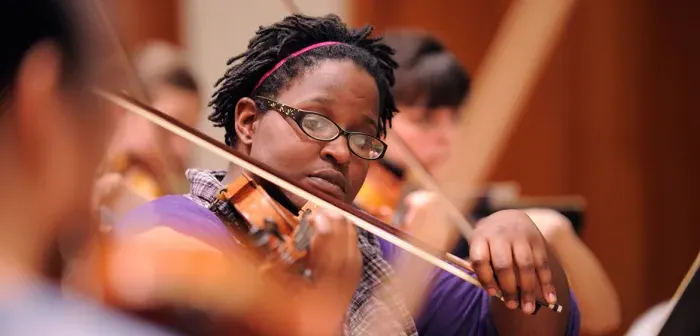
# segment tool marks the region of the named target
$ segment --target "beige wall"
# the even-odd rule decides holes
[[[226,68],[226,61],[231,57],[243,51],[249,40],[260,25],[266,25],[276,21],[288,14],[281,0],[182,0],[182,29],[183,45],[187,49],[194,69],[204,90],[205,97],[209,98],[213,90],[213,84],[224,72]],[[320,15],[332,13],[345,17],[345,0],[294,0],[302,12],[311,15]],[[221,168],[227,166],[223,161],[205,152],[198,150],[195,155],[193,166],[207,168]],[[223,130],[213,128],[206,118],[209,112],[208,108],[201,121],[199,129],[223,141]]]

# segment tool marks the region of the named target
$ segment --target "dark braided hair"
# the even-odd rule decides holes
[[[236,141],[234,113],[236,104],[241,98],[253,96],[253,89],[263,75],[283,59],[293,53],[313,44],[330,41],[341,43],[325,46],[310,50],[296,57],[287,60],[284,65],[275,71],[256,89],[255,94],[275,98],[280,90],[324,60],[349,60],[369,73],[375,80],[379,93],[379,105],[378,136],[384,136],[393,116],[397,111],[391,91],[394,81],[394,69],[398,66],[392,57],[394,51],[379,38],[370,38],[373,28],[368,26],[358,29],[350,29],[335,15],[316,17],[294,15],[268,27],[260,27],[255,36],[249,43],[247,51],[230,59],[227,63],[230,67],[216,83],[217,88],[209,105],[215,110],[208,118],[218,127],[224,127],[226,131],[226,145],[234,145]]]

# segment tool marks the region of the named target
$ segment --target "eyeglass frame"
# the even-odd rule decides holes
[[[383,158],[389,146],[383,141],[377,137],[363,132],[357,132],[347,131],[342,128],[330,118],[322,114],[316,112],[308,111],[292,107],[263,96],[255,96],[253,99],[264,105],[263,107],[277,112],[293,120],[302,132],[309,137],[317,141],[330,142],[335,140],[341,136],[345,136],[346,140],[346,145],[352,154],[365,160],[373,161]],[[308,134],[302,125],[302,121],[306,115],[315,115],[323,118],[331,122],[339,131],[332,139],[320,139]],[[362,135],[370,137],[380,142],[384,147],[380,155],[372,159],[360,156],[352,150],[349,141],[349,137],[352,135]]]

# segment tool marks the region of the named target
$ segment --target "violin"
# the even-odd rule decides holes
[[[265,189],[247,174],[243,174],[217,193],[217,201],[209,207],[217,215],[216,208],[225,203],[235,209],[236,217],[242,218],[233,223],[223,216],[218,216],[232,232],[232,236],[237,243],[260,252],[265,259],[262,269],[273,267],[293,267],[303,276],[310,277],[310,270],[305,266],[313,230],[308,221],[308,217],[316,206],[309,202],[301,208],[298,214],[294,214],[271,197]]]
[[[354,203],[383,222],[390,223],[398,205],[402,199],[402,191],[403,181],[381,164],[372,162],[369,167],[368,173],[364,182],[354,201]]]

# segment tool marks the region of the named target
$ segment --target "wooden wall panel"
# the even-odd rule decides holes
[[[159,39],[180,45],[182,40],[180,27],[181,21],[180,11],[182,3],[178,0],[103,0],[107,2],[107,7],[122,40],[127,50],[132,51],[139,47],[148,40],[155,39]]]
[[[608,0],[580,0],[572,20],[543,77],[526,108],[497,168],[492,174],[491,180],[516,180],[522,184],[524,194],[541,195],[565,193],[581,193],[588,201],[584,239],[599,257],[616,285],[622,301],[624,327],[616,334],[622,334],[632,320],[652,305],[671,296],[700,248],[700,229],[693,209],[700,186],[700,131],[700,121],[696,82],[700,76],[700,46],[696,42],[700,27],[692,19],[700,14],[700,8],[677,2],[660,4],[654,1]],[[352,23],[356,25],[371,23],[380,31],[400,27],[420,27],[439,36],[477,76],[479,66],[509,1],[447,0],[353,0]]]
[[[700,6],[681,1],[662,5],[647,0],[649,26],[655,28],[644,38],[648,62],[641,82],[644,86],[643,95],[648,119],[648,135],[645,139],[648,150],[646,165],[649,169],[648,202],[651,206],[647,210],[649,235],[647,256],[651,263],[647,270],[647,277],[660,290],[649,292],[654,302],[663,299],[660,295],[675,290],[674,284],[680,282],[683,276],[674,267],[678,264],[691,265],[700,245],[700,229],[694,211],[698,206],[700,183],[700,131],[700,105],[697,82],[700,77],[700,46],[697,42],[700,28],[695,19],[700,13]]]

